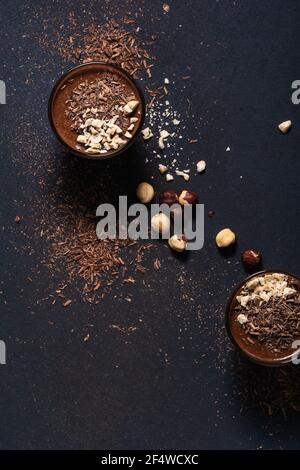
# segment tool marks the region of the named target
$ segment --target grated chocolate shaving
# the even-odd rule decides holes
[[[291,348],[293,341],[300,338],[300,294],[295,297],[290,299],[280,298],[274,298],[260,305],[256,301],[251,301],[247,306],[247,311],[246,315],[248,321],[241,326],[247,335],[247,340],[254,345],[256,341],[264,344],[267,349],[277,352]],[[245,309],[240,305],[235,309],[236,315],[245,313]]]

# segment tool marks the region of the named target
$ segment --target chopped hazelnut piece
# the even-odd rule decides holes
[[[200,173],[204,171],[206,167],[206,162],[203,160],[202,160],[198,162],[197,165],[197,172]]]
[[[292,121],[290,120],[288,120],[283,122],[278,125],[279,130],[284,134],[286,134],[288,132],[292,125]]]
[[[170,135],[168,131],[164,130],[163,130],[161,131],[160,132],[160,136],[158,142],[159,147],[162,151],[165,147],[164,140]]]
[[[258,278],[254,278],[247,282],[246,287],[250,290],[254,290],[257,286],[259,284],[259,280]]]
[[[79,135],[77,138],[77,142],[79,143],[86,144],[87,142],[87,136],[83,135]]]
[[[160,133],[160,138],[161,136],[164,140],[165,139],[170,135],[168,131],[164,130],[163,129]]]
[[[103,121],[102,121],[99,119],[93,119],[90,125],[95,128],[97,129],[101,129],[103,125]]]
[[[161,136],[158,141],[158,145],[161,150],[163,150],[165,147],[164,140]]]
[[[144,140],[148,140],[153,137],[153,134],[150,128],[148,127],[144,129],[143,128],[142,132]]]
[[[139,104],[140,103],[136,100],[131,100],[123,107],[123,111],[126,116],[127,116],[133,113],[138,106]]]
[[[189,174],[186,173],[186,172],[178,170],[176,170],[176,175],[179,176],[183,177],[183,178],[185,181],[189,181],[190,177]]]
[[[164,140],[170,135],[168,131],[160,131],[159,135],[158,144],[159,147],[162,151],[165,147],[165,143]]]
[[[164,164],[159,164],[159,170],[161,174],[165,174],[168,170],[167,166],[163,165]]]
[[[90,147],[86,149],[86,152],[90,154],[99,154],[99,149],[91,147]]]
[[[283,291],[283,296],[285,297],[289,297],[295,295],[297,291],[294,289],[289,287],[285,287]]]
[[[242,325],[246,323],[248,320],[249,319],[245,316],[247,315],[241,314],[240,313],[237,317],[237,321]]]

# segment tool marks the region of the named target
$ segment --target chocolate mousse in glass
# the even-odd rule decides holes
[[[99,160],[116,156],[128,149],[133,143],[142,129],[145,115],[145,103],[143,95],[135,80],[125,71],[119,67],[111,64],[96,62],[90,62],[77,66],[62,76],[55,85],[50,96],[48,110],[51,127],[58,138],[69,151],[81,157]]]
[[[291,364],[295,355],[300,358],[300,278],[282,270],[269,270],[256,273],[246,279],[235,288],[228,302],[226,309],[226,329],[233,344],[249,359],[258,364],[269,366],[281,366]]]

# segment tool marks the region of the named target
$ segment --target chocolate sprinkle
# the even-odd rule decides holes
[[[235,310],[236,314],[246,314],[248,321],[241,326],[247,335],[247,339],[252,345],[257,341],[264,344],[267,349],[277,352],[291,348],[293,341],[300,338],[300,296],[299,295],[291,299],[277,298],[273,298],[265,302],[260,305],[256,302],[250,302],[247,306],[247,312],[240,304]]]

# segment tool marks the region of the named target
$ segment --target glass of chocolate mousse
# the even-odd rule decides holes
[[[112,64],[97,62],[90,62],[78,66],[63,75],[55,84],[49,99],[48,113],[51,126],[55,134],[62,144],[71,152],[81,157],[100,160],[116,156],[128,149],[133,143],[142,129],[145,115],[145,103],[143,94],[136,82],[128,73],[119,67]]]
[[[234,289],[226,308],[226,329],[233,344],[249,359],[258,364],[269,366],[281,366],[300,362],[300,278],[289,273],[279,270],[267,270],[251,275]]]

